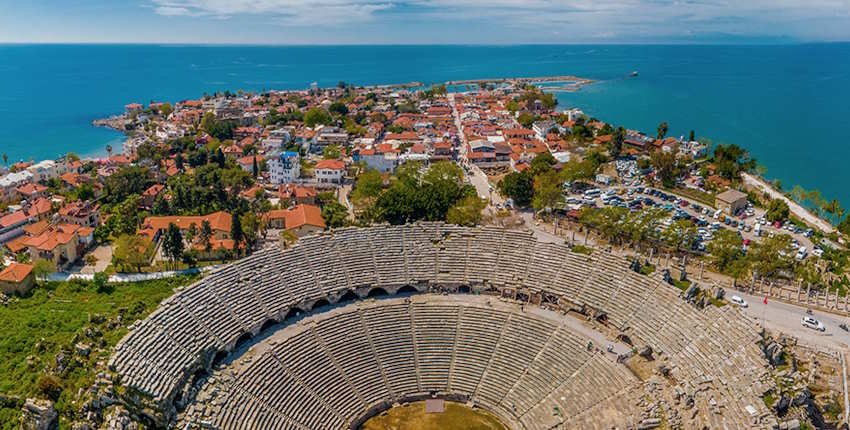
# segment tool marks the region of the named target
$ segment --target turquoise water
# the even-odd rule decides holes
[[[10,160],[51,158],[71,150],[83,155],[102,153],[107,142],[118,148],[121,135],[90,126],[91,120],[120,112],[128,102],[176,101],[215,91],[307,88],[313,80],[321,86],[332,86],[341,80],[356,84],[378,84],[417,81],[429,83],[451,80],[513,76],[576,75],[601,81],[576,93],[558,93],[561,107],[576,106],[603,120],[652,133],[661,121],[668,121],[671,135],[686,134],[690,129],[717,142],[733,142],[747,147],[768,169],[768,177],[779,178],[788,190],[794,183],[821,190],[825,197],[837,198],[850,207],[850,173],[844,168],[850,155],[847,127],[850,116],[850,43],[776,46],[585,46],[347,46],[291,47],[103,45],[0,45],[0,152],[8,153]],[[633,70],[639,71],[639,78],[625,78]]]

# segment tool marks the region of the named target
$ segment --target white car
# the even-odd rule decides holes
[[[825,331],[825,327],[821,322],[814,318],[809,316],[804,316],[801,321],[802,326],[823,332]]]
[[[730,301],[734,304],[741,307],[746,308],[748,307],[748,303],[743,299],[737,295],[733,295],[732,297],[731,295]]]

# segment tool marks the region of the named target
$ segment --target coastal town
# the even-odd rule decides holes
[[[535,84],[573,85],[576,89],[593,81],[576,77],[459,81],[425,88],[420,82],[401,86],[354,87],[341,81],[335,89],[315,86],[301,91],[213,94],[194,100],[126,104],[124,114],[95,122],[128,134],[123,148],[106,148],[107,157],[81,160],[75,153],[52,161],[4,163],[0,186],[0,244],[4,247],[4,262],[30,265],[40,276],[56,273],[147,272],[221,262],[280,239],[281,231],[299,237],[326,228],[377,222],[444,219],[453,205],[467,226],[482,222],[473,208],[482,203],[454,196],[435,214],[395,214],[387,211],[381,198],[410,166],[422,170],[445,161],[461,165],[464,185],[471,185],[483,202],[481,214],[493,219],[512,210],[532,210],[551,222],[556,218],[588,225],[591,229],[606,230],[590,220],[596,214],[614,214],[615,217],[661,209],[661,228],[678,230],[678,251],[708,254],[707,245],[722,231],[737,232],[744,250],[762,237],[788,233],[789,255],[803,261],[810,255],[821,257],[825,249],[841,249],[844,237],[833,227],[842,223],[844,209],[798,187],[777,199],[758,188],[774,186],[756,177],[756,162],[738,145],[713,145],[705,139],[667,136],[664,122],[653,135],[628,130],[589,117],[579,109],[559,107],[552,93],[542,91]],[[825,222],[799,203],[828,215]],[[473,91],[457,92],[457,84]]]
[[[577,91],[594,81],[570,76],[360,87],[341,81],[336,87],[258,92],[239,91],[199,95],[197,99],[126,104],[122,113],[93,123],[127,134],[122,148],[107,147],[105,157],[83,158],[75,154],[38,162],[11,162],[4,156],[0,182],[0,282],[4,306],[53,281],[79,280],[112,283],[209,271],[271,248],[286,248],[318,233],[342,228],[436,222],[465,227],[487,226],[531,230],[536,238],[567,246],[579,253],[602,249],[635,261],[637,272],[658,272],[688,300],[702,308],[727,303],[747,308],[747,301],[775,300],[824,313],[850,313],[847,239],[850,223],[839,203],[797,186],[787,191],[763,178],[765,172],[741,145],[715,144],[692,131],[686,136],[669,136],[666,121],[650,132],[631,130],[584,113],[580,107],[560,106],[552,91]],[[806,402],[778,408],[775,413],[805,415]],[[793,327],[803,337],[817,337],[818,320],[813,329]],[[836,337],[849,335],[844,325],[827,327]],[[839,422],[842,414],[830,410],[821,420]],[[820,402],[833,403],[836,392],[824,392]],[[818,337],[812,342],[832,347],[830,341]],[[773,409],[778,399],[770,398],[764,404]],[[722,286],[730,296],[713,293]]]

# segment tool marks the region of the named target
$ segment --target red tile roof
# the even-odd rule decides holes
[[[0,272],[0,281],[18,283],[22,281],[32,273],[33,267],[31,265],[14,262]]]
[[[325,225],[320,208],[313,205],[301,204],[287,211],[285,218],[286,228],[288,230],[297,228],[306,225],[314,226],[324,229]]]
[[[315,166],[316,169],[335,170],[342,170],[345,168],[345,164],[343,161],[334,159],[325,159],[319,161]]]
[[[154,216],[145,218],[143,225],[143,229],[150,229],[154,231],[167,229],[171,222],[181,229],[188,229],[193,222],[197,228],[200,228],[204,220],[208,220],[212,229],[213,230],[230,232],[231,228],[232,216],[226,212],[220,211],[204,216]]]

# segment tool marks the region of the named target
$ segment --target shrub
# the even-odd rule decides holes
[[[36,389],[38,393],[54,401],[58,400],[59,396],[61,395],[62,389],[61,383],[57,377],[53,375],[44,375],[37,381]]]

